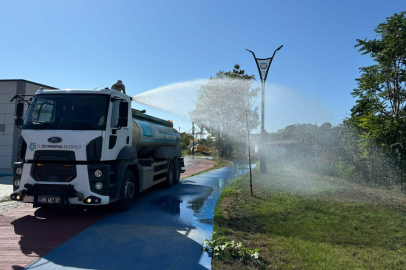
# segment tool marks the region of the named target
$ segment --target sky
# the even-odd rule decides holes
[[[355,103],[351,93],[357,86],[355,79],[359,77],[359,68],[373,64],[369,56],[360,54],[355,47],[356,39],[375,38],[374,28],[393,14],[406,10],[405,0],[371,1],[269,1],[212,0],[198,1],[106,1],[102,0],[36,1],[0,0],[0,79],[24,79],[63,89],[101,89],[121,79],[126,86],[127,95],[134,96],[160,87],[182,82],[211,78],[220,70],[229,71],[237,62],[247,74],[259,75],[253,56],[246,49],[253,50],[258,58],[269,58],[277,47],[284,45],[276,54],[267,77],[265,115],[265,129],[272,132],[291,124],[316,123],[330,122],[334,125],[341,123]],[[133,108],[146,109],[148,114],[174,121],[174,126],[182,131],[191,131],[191,120],[134,102]],[[168,91],[168,97],[180,94]],[[182,108],[184,99],[177,105]]]

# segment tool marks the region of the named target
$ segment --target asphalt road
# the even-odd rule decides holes
[[[214,208],[223,188],[233,179],[247,172],[247,168],[241,168],[237,166],[231,166],[188,178],[183,180],[177,185],[167,190],[153,189],[142,196],[127,212],[106,214],[99,210],[92,210],[86,213],[82,212],[65,214],[61,213],[53,214],[40,208],[29,213],[22,212],[26,207],[11,211],[7,214],[15,217],[8,220],[14,231],[14,235],[9,237],[9,241],[18,243],[21,253],[32,260],[42,256],[24,269],[189,269],[210,269],[211,263],[211,258],[201,250],[201,244],[205,239],[210,237],[213,230],[213,222]],[[9,260],[8,267],[3,269],[22,269],[27,264],[22,262],[14,261],[13,251],[7,250],[0,243],[0,252],[6,256],[0,258]],[[199,163],[200,159],[185,162],[190,166]],[[14,236],[20,237],[19,242]]]

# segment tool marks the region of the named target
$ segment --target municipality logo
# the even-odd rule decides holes
[[[35,142],[31,142],[28,148],[32,151],[34,151],[36,148],[36,143]]]

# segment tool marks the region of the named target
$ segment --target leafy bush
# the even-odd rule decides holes
[[[337,165],[337,168],[338,176],[343,178],[346,179],[350,179],[348,180],[355,178],[356,175],[355,168],[354,166],[350,165],[345,162],[340,160]]]

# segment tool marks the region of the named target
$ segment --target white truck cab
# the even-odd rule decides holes
[[[178,183],[184,162],[181,156],[180,136],[171,122],[153,117],[131,108],[131,97],[114,90],[106,89],[98,91],[92,90],[41,90],[29,99],[19,95],[14,96],[11,102],[17,102],[16,119],[16,126],[22,129],[18,151],[19,162],[14,162],[13,193],[9,196],[13,200],[33,203],[34,207],[45,205],[57,204],[62,208],[74,205],[98,205],[113,204],[116,211],[125,211],[143,190],[160,183],[168,187]],[[30,104],[23,120],[23,102]]]

